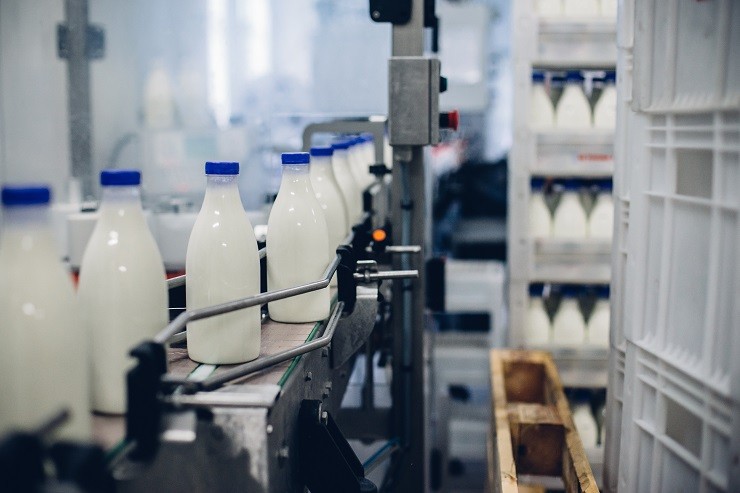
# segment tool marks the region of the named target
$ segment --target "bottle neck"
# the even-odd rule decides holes
[[[238,175],[207,175],[207,183],[204,203],[219,203],[225,205],[230,205],[243,208],[238,188]]]
[[[309,191],[310,185],[310,166],[306,165],[282,165],[282,177],[280,189],[280,192],[287,191],[291,194],[302,191]]]
[[[310,166],[310,177],[326,177],[333,174],[331,163],[331,157],[327,156],[316,156],[312,158]]]
[[[141,201],[140,186],[104,186],[102,189],[102,196],[99,210],[101,218],[116,216],[122,216],[127,212],[141,214],[143,218],[143,211]]]
[[[41,230],[50,228],[50,208],[48,204],[38,204],[40,205],[19,206],[3,207],[3,225],[7,232],[21,230]]]

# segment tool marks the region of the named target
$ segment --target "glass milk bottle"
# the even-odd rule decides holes
[[[326,147],[312,147],[310,151],[311,158],[310,171],[311,184],[317,200],[322,208],[327,224],[329,239],[329,255],[332,259],[335,255],[337,246],[343,242],[349,231],[349,223],[347,215],[345,200],[340,191],[333,172],[332,162],[333,147]],[[336,275],[331,280],[331,286],[336,286]]]
[[[348,156],[352,172],[359,189],[361,199],[362,201],[362,194],[369,184],[368,178],[370,178],[369,165],[364,160],[364,152],[362,148],[363,140],[359,137],[354,137],[349,139],[350,146],[348,150]]]
[[[99,412],[119,414],[126,411],[126,374],[134,362],[128,352],[140,342],[152,337],[168,323],[168,294],[162,258],[143,214],[139,188],[141,180],[141,171],[130,169],[102,170],[100,177],[102,192],[98,221],[86,248],[81,264],[78,295],[84,323],[90,333],[92,373],[92,408]]]
[[[569,71],[566,76],[564,89],[558,102],[555,114],[556,127],[563,129],[576,130],[586,130],[591,128],[591,108],[582,87],[583,81],[582,75],[577,71]]]
[[[359,219],[362,213],[362,193],[351,167],[348,150],[350,146],[348,140],[341,140],[332,144],[333,151],[332,164],[337,182],[344,197],[347,208],[350,225],[354,225]]]
[[[596,420],[591,410],[591,405],[587,402],[578,402],[573,406],[572,416],[573,422],[583,443],[584,447],[596,447],[598,438],[598,428]]]
[[[563,15],[567,17],[595,17],[600,15],[600,0],[563,0]]]
[[[534,284],[529,286],[529,304],[524,335],[524,341],[527,346],[547,345],[550,341],[551,324],[543,302],[543,286],[540,284]]]
[[[533,129],[550,129],[554,127],[555,123],[554,109],[552,101],[545,88],[545,74],[541,71],[534,71],[532,75],[532,89],[530,101],[530,124]]]
[[[586,237],[587,225],[587,220],[585,211],[581,203],[579,195],[579,183],[575,180],[566,180],[564,183],[564,190],[554,214],[553,221],[553,237],[564,239],[581,239]]]
[[[70,420],[59,429],[60,438],[87,440],[90,434],[89,403],[89,372],[87,344],[87,335],[80,321],[71,277],[58,258],[53,239],[49,213],[50,189],[45,187],[7,187],[2,190],[4,226],[0,240],[0,330],[3,340],[0,348],[0,435],[12,429],[29,430],[36,429],[65,408],[71,412]]]
[[[592,238],[611,239],[613,234],[614,206],[612,195],[612,182],[607,179],[599,183],[599,192],[594,206],[591,211],[588,221],[588,236]]]
[[[311,185],[308,153],[283,153],[282,158],[282,179],[278,194],[269,216],[266,240],[267,285],[269,291],[285,289],[321,279],[332,258],[329,254],[329,234],[324,214]],[[319,321],[328,317],[330,309],[330,292],[327,288],[268,303],[268,310],[271,318],[278,322],[297,323]]]
[[[237,182],[239,171],[239,164],[235,162],[206,162],[205,167],[207,182],[204,201],[191,233],[186,256],[186,304],[188,310],[206,307],[260,294],[260,265],[257,243],[252,226],[242,205]],[[260,351],[261,329],[261,315],[259,306],[245,309],[189,323],[187,329],[187,344],[189,357],[196,361],[209,364],[229,364],[246,362],[257,358]]]
[[[608,347],[609,343],[610,317],[609,286],[600,286],[596,291],[597,300],[588,321],[588,340],[591,344],[603,347]]]
[[[579,290],[574,286],[564,286],[562,289],[562,297],[553,321],[553,326],[552,339],[554,344],[560,346],[581,346],[584,342],[586,328],[584,318],[580,310],[578,300]]]
[[[614,130],[616,123],[616,89],[615,85],[616,79],[616,75],[614,71],[608,71],[604,80],[604,85],[600,96],[594,107],[593,114],[593,124],[595,128],[610,130]]]
[[[544,179],[540,178],[533,178],[531,181],[531,191],[529,211],[529,231],[532,238],[549,238],[552,234],[552,226],[553,220],[549,209],[544,199]]]

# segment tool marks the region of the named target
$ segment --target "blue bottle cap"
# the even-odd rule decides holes
[[[605,83],[610,84],[615,84],[616,82],[616,71],[607,71],[605,76],[604,79]]]
[[[534,191],[540,191],[544,189],[545,183],[545,179],[543,178],[531,178],[531,189]]]
[[[316,147],[311,147],[310,152],[310,156],[332,156],[334,151],[333,146],[314,146]]]
[[[281,158],[283,165],[307,165],[310,161],[310,157],[309,153],[303,152],[290,152],[288,153],[282,153]]]
[[[8,207],[17,206],[24,206],[48,204],[51,198],[50,188],[46,186],[17,186],[9,185],[3,187],[1,193],[3,205]]]
[[[100,185],[105,186],[138,186],[141,182],[141,172],[136,169],[107,169],[100,172]]]
[[[563,298],[576,298],[580,295],[580,290],[578,286],[574,285],[561,285],[560,292]]]
[[[335,150],[347,150],[350,146],[349,141],[345,139],[341,139],[343,140],[339,140],[332,143],[332,148]]]
[[[530,284],[529,287],[529,293],[530,297],[542,297],[543,293],[544,285],[540,283],[536,283],[534,284]]]
[[[532,82],[541,84],[545,82],[545,71],[536,70],[532,72]]]
[[[571,83],[583,83],[584,79],[580,71],[568,71],[566,75],[566,82]]]
[[[581,188],[581,184],[579,180],[573,179],[565,179],[567,180],[563,180],[562,184],[565,190],[568,191],[579,191]]]
[[[205,175],[238,175],[240,170],[239,163],[237,162],[205,162]]]
[[[598,186],[601,192],[611,192],[613,189],[613,184],[612,180],[606,179],[598,182]]]
[[[366,132],[360,135],[364,142],[374,142],[374,136],[372,133]]]
[[[596,296],[600,299],[609,299],[610,295],[610,286],[608,285],[601,285],[596,288]]]

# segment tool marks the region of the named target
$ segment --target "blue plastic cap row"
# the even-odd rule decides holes
[[[531,189],[535,191],[539,191],[544,189],[545,183],[545,179],[543,178],[532,178],[531,181]]]
[[[532,74],[532,81],[535,83],[544,83],[545,81],[545,72],[541,71],[533,71]]]
[[[339,140],[332,143],[332,148],[335,150],[347,150],[350,146],[349,141],[345,139],[341,140]]]
[[[562,297],[575,298],[586,292],[590,292],[595,293],[596,297],[603,299],[608,299],[610,294],[610,289],[609,285],[601,285],[585,287],[587,286],[572,285],[567,284],[563,285],[557,285],[553,291],[559,293]],[[543,294],[544,284],[540,283],[534,283],[529,285],[529,289],[528,289],[530,297],[541,297]]]
[[[49,187],[45,186],[9,186],[2,187],[1,197],[2,203],[5,207],[22,206],[49,204],[51,197],[51,192]]]
[[[365,132],[367,133],[363,133],[359,136],[363,139],[364,142],[374,142],[374,135],[371,133],[369,133]]]
[[[580,71],[568,71],[566,74],[565,78],[566,82],[571,82],[582,83],[584,80],[584,78]]]
[[[310,148],[310,156],[332,156],[334,151],[332,146],[315,146]]]
[[[281,158],[283,165],[307,165],[310,161],[310,157],[309,153],[303,152],[291,152],[289,153],[282,153]]]
[[[100,186],[138,186],[141,182],[141,174],[140,170],[134,169],[107,169],[100,172]]]
[[[240,171],[239,162],[205,162],[205,171],[206,175],[238,175]]]

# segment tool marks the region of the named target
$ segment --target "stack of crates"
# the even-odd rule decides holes
[[[605,491],[686,491],[721,492],[740,491],[740,235],[740,3],[732,0],[665,2],[661,0],[621,0],[618,25],[618,116],[615,149],[615,250],[613,261],[610,377],[607,410]]]

